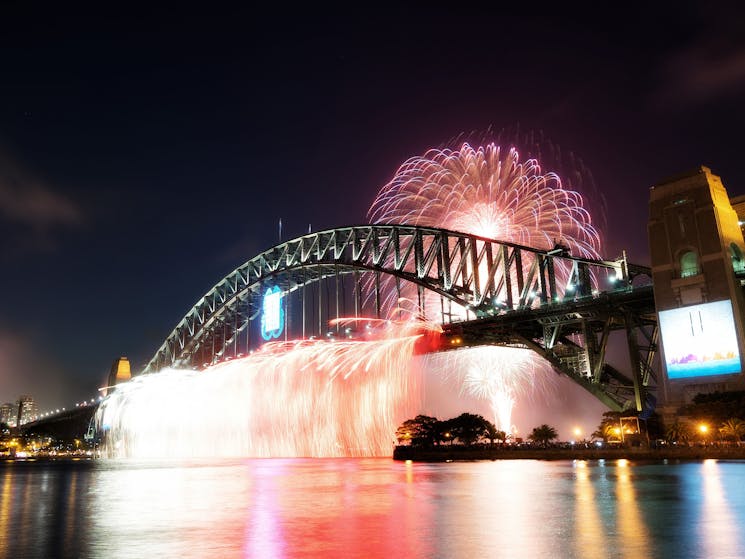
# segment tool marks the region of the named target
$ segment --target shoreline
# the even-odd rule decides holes
[[[404,446],[396,446],[391,457],[392,461],[433,462],[517,460],[540,460],[545,461],[574,460],[620,460],[641,461],[686,460],[697,461],[711,459],[745,461],[745,446],[706,446],[647,448],[640,447],[618,448],[524,448],[489,446],[468,447],[457,445],[426,448]],[[94,456],[47,456],[20,457],[0,456],[0,464],[67,463],[92,463],[106,459]]]
[[[397,461],[434,462],[497,460],[601,460],[611,460],[624,459],[640,461],[721,459],[745,460],[745,446],[735,447],[700,446],[689,447],[643,448],[578,448],[574,449],[558,448],[549,448],[545,449],[531,448],[477,447],[453,446],[430,448],[421,448],[406,446],[395,446],[392,458]]]

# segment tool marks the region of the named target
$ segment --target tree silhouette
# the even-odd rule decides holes
[[[546,424],[543,424],[534,428],[528,438],[544,447],[547,447],[549,442],[559,437],[556,429]]]
[[[406,420],[403,424],[399,426],[396,432],[396,437],[399,443],[404,443],[408,442],[412,446],[433,446],[439,439],[440,428],[442,423],[434,417],[423,415],[418,415],[413,419]]]
[[[736,441],[739,444],[745,434],[745,421],[738,418],[730,418],[720,426],[719,431],[723,438]]]
[[[620,441],[620,429],[621,413],[619,412],[609,411],[604,413],[601,422],[596,431],[592,433],[592,436],[598,438],[602,438],[604,442]]]
[[[457,417],[446,421],[448,430],[454,438],[465,445],[469,446],[483,438],[488,438],[492,440],[496,438],[496,427],[482,416],[468,413],[464,413]]]
[[[693,432],[690,426],[684,422],[676,421],[671,425],[670,425],[666,431],[666,440],[670,442],[680,442],[687,443],[693,436]]]
[[[679,416],[695,417],[713,425],[720,424],[731,418],[745,419],[745,391],[734,391],[730,392],[723,392],[701,393],[695,396],[692,403],[681,407],[677,412]]]

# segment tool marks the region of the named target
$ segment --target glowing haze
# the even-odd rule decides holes
[[[554,172],[544,172],[538,160],[529,158],[522,161],[516,147],[505,148],[494,143],[476,147],[464,142],[456,149],[431,149],[421,156],[410,158],[400,167],[391,181],[380,190],[368,213],[371,223],[403,224],[439,227],[539,249],[550,249],[559,245],[569,250],[572,256],[599,259],[600,238],[580,193],[562,187],[561,178]],[[463,352],[456,360],[449,359],[450,375],[461,379],[461,390],[489,401],[498,429],[512,432],[511,411],[517,395],[535,383],[537,369],[548,369],[531,350],[512,348],[481,348]],[[389,278],[383,284],[388,293],[386,304],[390,306],[401,296],[416,297],[413,285],[400,288]],[[422,302],[424,314],[432,321],[444,306],[437,293],[426,293]],[[448,305],[450,319],[462,320],[469,317],[465,309]],[[557,263],[556,275],[559,283],[566,280],[569,269]],[[480,281],[487,282],[486,263],[480,271]]]

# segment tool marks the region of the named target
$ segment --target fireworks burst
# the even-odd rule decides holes
[[[515,348],[498,348],[485,346],[476,348],[440,353],[429,357],[430,366],[434,372],[457,387],[461,395],[469,395],[489,402],[496,427],[510,435],[513,429],[511,418],[513,406],[519,396],[547,395],[554,387],[555,375],[550,375],[550,365],[545,361],[533,358],[530,350]]]
[[[599,258],[600,239],[580,194],[563,188],[559,176],[552,172],[544,173],[537,159],[528,159],[521,163],[517,149],[513,147],[506,149],[492,143],[475,149],[465,142],[458,150],[430,150],[420,157],[410,158],[400,167],[392,180],[382,188],[368,212],[371,223],[392,223],[441,227],[541,249],[551,249],[557,242],[568,247],[572,255],[587,258]]]
[[[580,193],[563,188],[560,177],[555,172],[544,172],[538,160],[529,158],[521,161],[516,147],[504,148],[492,142],[476,148],[465,142],[457,149],[431,149],[421,156],[410,158],[400,167],[392,180],[379,192],[368,213],[371,223],[403,224],[439,227],[540,249],[550,249],[558,245],[566,247],[572,256],[599,259],[600,238]],[[477,354],[480,365],[467,368],[461,379],[463,390],[490,401],[500,428],[510,432],[509,418],[518,387],[529,386],[535,382],[538,358],[530,352],[503,348],[484,348],[490,358],[485,359],[483,353]],[[438,295],[428,293],[422,302],[422,310],[427,317],[435,316],[444,307]],[[389,295],[385,301],[389,306],[399,293],[412,296],[389,282],[383,285]],[[569,270],[557,262],[556,274],[559,282],[567,280]],[[451,319],[468,319],[466,310],[459,307],[449,312]],[[487,282],[485,264],[479,275]]]

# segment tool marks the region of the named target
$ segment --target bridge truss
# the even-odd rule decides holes
[[[459,335],[461,346],[491,344],[532,348],[614,410],[633,408],[641,410],[656,385],[652,366],[657,343],[657,327],[651,288],[637,288],[638,278],[649,278],[649,269],[629,264],[625,258],[609,261],[574,258],[562,246],[541,250],[443,229],[398,225],[362,225],[320,231],[284,242],[261,253],[236,268],[213,287],[183,317],[142,371],[150,374],[165,367],[200,368],[224,359],[243,356],[264,342],[258,334],[262,297],[268,288],[278,288],[284,299],[288,326],[284,332],[285,339],[351,335],[332,325],[334,317],[386,317],[402,298],[406,296],[421,317],[442,324],[446,337]],[[612,367],[605,360],[610,332],[624,329],[631,360],[631,379]]]

